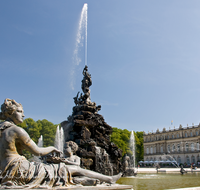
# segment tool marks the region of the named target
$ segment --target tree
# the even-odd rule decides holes
[[[56,131],[56,126],[57,126],[45,119],[36,121],[36,123],[32,118],[28,118],[24,120],[23,123],[19,124],[19,126],[23,128],[29,135],[32,140],[37,144],[40,136],[43,135],[43,143],[44,147],[51,146],[55,145],[54,144],[54,142]]]
[[[122,155],[123,157],[126,153],[129,157],[130,156],[133,154],[131,150],[130,149],[130,138],[131,132],[126,129],[122,130],[123,129],[113,128],[113,131],[111,137],[111,141],[115,143],[122,151]],[[136,160],[137,162],[141,160],[143,160],[144,151],[143,144],[143,132],[134,132],[135,141],[136,155]]]
[[[38,140],[40,136],[41,126],[39,126],[32,118],[28,118],[24,120],[23,123],[17,125],[23,128],[29,135],[32,140],[37,144]],[[26,155],[24,156],[28,158],[28,159],[32,157],[31,153],[29,151],[25,150],[23,150],[23,155]]]
[[[43,139],[44,141],[43,143],[44,147],[51,146],[53,146],[54,145],[56,130],[57,125],[55,125],[47,120],[45,119],[41,120],[39,120],[36,122],[40,127],[41,125],[41,129],[40,134],[43,135]]]
[[[19,126],[23,128],[29,135],[32,140],[36,143],[38,143],[38,140],[40,136],[40,132],[42,128],[41,125],[38,125],[37,122],[35,122],[32,118],[28,118],[24,120],[23,123],[19,124]]]
[[[113,131],[111,137],[111,142],[114,142],[122,151],[122,157],[125,154],[131,154],[131,152],[129,146],[129,142],[131,131],[130,133],[127,129],[121,130],[123,129],[113,128]]]
[[[136,161],[138,162],[142,160],[143,160],[144,156],[144,152],[143,139],[143,132],[136,132],[135,135],[136,149]]]
[[[24,120],[23,123],[19,124],[18,126],[22,127],[29,135],[32,140],[37,144],[39,139],[40,135],[43,135],[43,146],[45,147],[49,146],[53,146],[54,145],[54,141],[56,132],[56,125],[55,125],[47,120],[46,119],[42,120],[39,120],[35,122],[32,118],[28,118]],[[23,150],[23,154],[28,158],[31,158],[31,153],[25,150]]]

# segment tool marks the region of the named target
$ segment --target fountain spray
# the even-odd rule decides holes
[[[38,140],[38,147],[43,147],[43,137],[42,134]]]
[[[131,162],[132,166],[134,169],[135,171],[135,142],[134,131],[131,132],[130,141],[130,149],[132,152],[132,158]]]
[[[75,47],[73,55],[73,67],[71,73],[70,71],[71,78],[71,82],[70,87],[71,85],[72,90],[74,90],[75,79],[74,75],[75,73],[75,67],[79,65],[82,60],[81,59],[79,55],[80,48],[83,47],[84,42],[85,44],[85,67],[87,64],[87,15],[88,5],[89,4],[85,3],[82,9],[81,14],[79,21],[79,24],[76,38]],[[85,39],[85,43],[84,41]]]
[[[87,14],[88,6],[85,2],[84,6],[86,6],[85,20],[85,65],[87,65]]]
[[[87,65],[87,15],[88,5],[89,4],[85,3],[82,9],[81,16],[79,21],[79,25],[76,39],[76,44],[74,52],[74,54],[73,58],[76,65],[80,65],[78,64],[82,61],[81,60],[78,55],[79,49],[79,48],[83,46],[83,39],[85,39],[85,65]]]
[[[57,127],[55,139],[54,146],[59,150],[63,152],[64,144],[64,132],[62,126],[60,129],[59,124]]]

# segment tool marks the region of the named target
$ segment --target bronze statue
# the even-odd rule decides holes
[[[82,73],[83,73],[82,85],[81,86],[82,90],[84,94],[81,93],[79,98],[78,95],[79,97],[79,92],[78,92],[76,97],[74,97],[74,103],[77,105],[81,105],[85,104],[89,106],[93,106],[96,107],[96,103],[95,102],[91,102],[90,94],[90,90],[89,88],[92,84],[91,76],[88,71],[88,66],[85,66]],[[97,112],[102,108],[98,107],[97,110]]]
[[[6,188],[34,188],[42,186],[46,186],[50,187],[57,186],[68,186],[74,184],[72,180],[72,175],[76,174],[77,175],[84,176],[101,180],[110,183],[114,183],[121,177],[121,173],[115,176],[108,176],[104,175],[88,170],[83,169],[79,167],[78,160],[70,151],[70,145],[65,151],[71,156],[63,162],[56,164],[55,163],[49,164],[30,162],[22,155],[22,150],[28,150],[33,154],[37,156],[44,156],[50,154],[50,153],[55,154],[59,157],[61,152],[52,146],[43,148],[37,146],[24,129],[23,129],[16,124],[23,123],[24,113],[22,105],[18,103],[14,100],[6,99],[2,105],[0,115],[0,119],[5,121],[0,124],[0,169],[2,172],[2,178],[1,182],[2,188],[6,185]]]

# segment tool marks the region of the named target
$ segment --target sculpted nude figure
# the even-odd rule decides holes
[[[52,146],[43,148],[37,146],[25,130],[17,126],[17,124],[22,123],[24,117],[24,113],[22,105],[18,103],[14,100],[6,99],[4,103],[1,107],[0,118],[2,120],[6,120],[0,124],[0,169],[2,172],[2,177],[1,186],[9,186],[13,188],[21,186],[21,188],[28,188],[38,187],[42,185],[54,186],[58,184],[57,182],[60,181],[59,185],[66,186],[73,184],[71,177],[74,174],[93,178],[110,183],[114,183],[121,177],[121,173],[115,176],[109,176],[103,175],[93,171],[87,170],[80,168],[80,158],[73,155],[72,151],[70,151],[70,146],[66,148],[66,152],[70,155],[68,159],[65,160],[65,163],[55,164],[48,164],[29,162],[22,154],[22,150],[26,149],[36,156],[44,156],[50,153],[54,153],[58,154],[61,152]]]
[[[72,141],[68,141],[70,142],[66,142],[64,148],[64,152],[65,156],[67,157],[62,160],[65,164],[69,165],[73,165],[80,166],[80,157],[79,157],[75,155],[74,155],[78,149],[78,145],[74,142]]]
[[[121,173],[115,176],[107,176],[90,170],[84,169],[80,167],[80,157],[79,157],[73,154],[78,150],[78,145],[74,142],[72,141],[68,141],[70,142],[66,142],[65,146],[64,153],[67,157],[67,158],[62,159],[62,163],[63,161],[67,166],[68,171],[73,174],[81,176],[85,176],[91,178],[100,179],[98,180],[104,181],[110,183],[114,183],[121,177]]]
[[[4,104],[2,105],[2,109],[6,111],[2,113],[4,114],[5,118],[1,118],[7,120],[1,124],[0,131],[0,167],[1,171],[5,171],[4,170],[7,165],[13,158],[18,157],[19,154],[22,154],[22,150],[25,149],[29,151],[33,154],[37,156],[41,155],[40,156],[55,152],[60,153],[61,152],[54,147],[53,146],[44,148],[38,147],[25,130],[20,127],[16,126],[18,124],[23,122],[24,114],[24,112],[21,104],[18,104],[13,100],[6,99],[5,101],[7,104],[10,100],[16,104],[11,107],[15,109],[13,110],[8,110]],[[26,165],[23,166],[26,167]]]

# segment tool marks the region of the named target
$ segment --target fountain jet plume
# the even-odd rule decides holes
[[[86,4],[83,5],[86,6],[85,20],[85,65],[87,65],[87,15],[88,5]]]
[[[64,144],[64,132],[62,126],[60,129],[59,124],[57,127],[55,139],[54,146],[59,150],[63,152]]]
[[[85,3],[82,9],[80,18],[79,23],[76,39],[75,49],[73,55],[73,68],[71,72],[72,81],[71,84],[72,89],[74,90],[74,82],[75,66],[78,66],[82,60],[81,59],[79,55],[80,48],[83,47],[84,42],[85,44],[85,65],[87,65],[87,20],[88,16],[87,15],[88,5],[89,4]],[[85,43],[84,41],[85,38]]]
[[[87,65],[87,13],[88,5],[85,3],[82,9],[81,15],[79,23],[79,26],[76,39],[76,43],[74,53],[74,61],[76,65],[79,65],[80,61],[81,63],[81,58],[79,58],[78,51],[79,53],[79,48],[83,46],[83,39],[85,39],[85,65]]]
[[[134,131],[131,132],[130,141],[130,149],[132,152],[131,166],[135,169],[135,153],[136,155],[135,148],[135,140]]]
[[[38,140],[38,147],[43,147],[43,137],[42,134]]]

